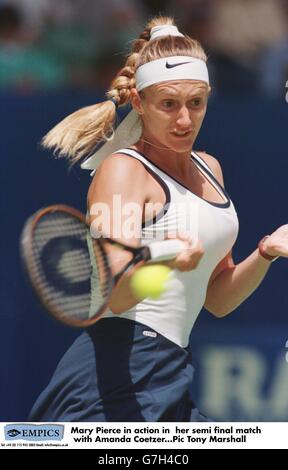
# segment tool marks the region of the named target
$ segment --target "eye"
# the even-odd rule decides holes
[[[164,108],[169,109],[173,107],[174,105],[174,100],[167,100],[169,99],[161,101],[161,104]]]
[[[203,101],[202,98],[198,97],[196,98],[195,98],[191,100],[189,101],[191,102],[189,102],[191,106],[196,107],[197,107],[201,106]]]
[[[207,100],[203,96],[199,96],[194,98],[189,101],[189,105],[193,108],[200,108],[204,106]]]

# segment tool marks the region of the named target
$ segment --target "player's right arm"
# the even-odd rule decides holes
[[[146,189],[147,185],[147,173],[141,162],[125,155],[118,154],[107,157],[96,172],[88,192],[89,221],[92,235],[95,230],[122,243],[135,247],[140,246],[142,217],[145,203],[147,199]],[[130,280],[133,270],[121,278],[115,289],[110,302],[110,309],[115,313],[120,313],[131,308],[139,301],[134,296],[130,286]],[[119,251],[107,244],[106,246],[111,262],[113,275],[117,274],[130,260],[129,253],[121,253],[121,260],[119,256]]]
[[[88,205],[90,220],[90,224],[104,234],[123,243],[134,246],[139,246],[141,234],[141,225],[144,205],[147,200],[147,196],[145,189],[147,186],[147,173],[141,162],[125,155],[118,154],[107,157],[97,171],[93,179],[88,192]],[[129,224],[125,224],[129,218],[132,222],[130,209],[133,209],[133,203],[135,210],[134,229],[129,231]],[[109,213],[106,211],[109,207]]]

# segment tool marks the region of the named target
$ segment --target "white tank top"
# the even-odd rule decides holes
[[[163,230],[174,233],[181,228],[202,240],[204,250],[204,254],[196,269],[188,272],[172,271],[168,283],[166,291],[157,299],[146,298],[119,316],[123,318],[136,321],[151,328],[173,342],[182,347],[187,347],[192,328],[205,302],[207,286],[211,275],[215,267],[230,251],[236,240],[238,232],[238,218],[233,204],[224,188],[218,183],[209,167],[196,153],[192,152],[191,158],[198,168],[223,197],[223,203],[209,202],[196,195],[152,163],[143,155],[133,149],[121,149],[115,153],[128,155],[139,160],[161,185],[166,195],[166,204],[154,220],[146,222],[142,229],[141,245],[146,245],[163,236]],[[102,318],[115,316],[111,311],[107,311]],[[92,300],[93,298],[93,281],[92,283]]]

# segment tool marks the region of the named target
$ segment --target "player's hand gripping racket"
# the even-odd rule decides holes
[[[174,258],[185,246],[182,241],[175,239],[162,242],[155,242],[150,245],[137,248],[127,246],[107,238],[92,238],[90,234],[90,228],[84,215],[76,209],[63,205],[53,205],[40,210],[30,217],[25,224],[21,235],[20,246],[23,261],[32,285],[45,308],[60,321],[73,327],[86,327],[97,321],[109,306],[109,301],[114,287],[122,275],[141,261],[157,261]],[[113,255],[115,259],[115,250],[119,250],[120,258],[116,256],[119,262],[122,253],[130,253],[130,261],[116,274],[109,255],[109,245],[114,247]],[[91,297],[91,278],[93,283],[93,303]]]

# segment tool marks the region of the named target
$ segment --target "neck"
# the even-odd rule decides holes
[[[147,156],[151,161],[166,172],[171,174],[180,176],[187,173],[188,168],[191,167],[191,160],[190,162],[192,148],[189,152],[178,153],[172,150],[167,147],[162,146],[152,142],[150,142],[148,138],[141,137],[141,139],[134,145],[135,149]]]

